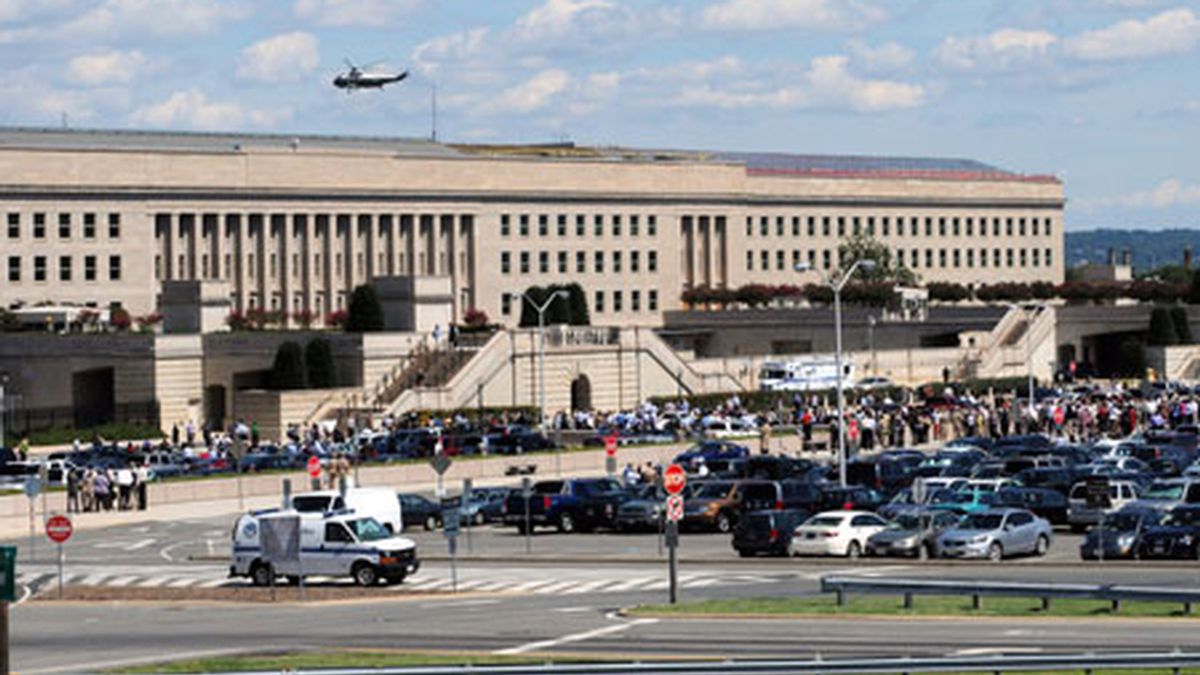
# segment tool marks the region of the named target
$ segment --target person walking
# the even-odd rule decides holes
[[[67,488],[67,513],[80,513],[80,479],[79,468],[65,469],[66,474]]]
[[[135,489],[137,497],[137,509],[143,511],[147,509],[148,503],[148,491],[149,469],[145,464],[140,464],[135,471]]]

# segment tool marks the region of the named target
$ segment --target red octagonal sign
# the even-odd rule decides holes
[[[321,473],[321,466],[319,458],[313,454],[307,462],[307,470],[311,478],[319,478]]]
[[[73,532],[73,527],[70,519],[62,515],[56,515],[47,520],[45,527],[46,533],[49,539],[56,543],[62,543],[69,539]]]
[[[677,495],[682,492],[686,484],[686,474],[683,468],[677,464],[672,464],[665,469],[663,481],[663,486],[666,492],[671,495]]]

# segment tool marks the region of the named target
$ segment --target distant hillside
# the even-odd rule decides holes
[[[1179,264],[1182,260],[1182,251],[1190,244],[1196,260],[1200,263],[1200,230],[1173,229],[1156,231],[1103,229],[1090,231],[1068,231],[1065,235],[1066,262],[1069,267],[1088,262],[1103,263],[1107,261],[1107,253],[1110,248],[1116,250],[1119,263],[1122,250],[1132,249],[1134,269],[1138,271],[1153,269],[1166,264]]]

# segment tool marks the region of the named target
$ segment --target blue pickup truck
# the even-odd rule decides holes
[[[576,479],[541,481],[534,484],[528,502],[528,526],[532,529],[539,526],[554,527],[560,532],[588,531],[599,528],[614,529],[618,506],[630,497],[617,481],[607,478],[592,479]],[[504,523],[516,527],[523,534],[526,528],[526,500],[520,490],[512,490],[504,504]]]

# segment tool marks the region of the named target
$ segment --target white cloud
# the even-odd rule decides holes
[[[722,30],[745,30],[749,31],[799,29],[822,31],[838,31],[859,30],[879,23],[887,18],[887,14],[882,8],[864,0],[726,0],[705,9],[701,16],[701,24],[708,28]]]
[[[911,65],[915,59],[915,53],[912,49],[897,42],[889,42],[874,46],[869,45],[861,40],[851,40],[848,45],[853,56],[854,61],[869,72],[892,72],[904,69]]]
[[[68,63],[68,76],[72,81],[89,86],[95,86],[109,84],[127,84],[140,75],[147,64],[145,56],[138,50],[124,52],[116,50],[75,57]]]
[[[647,3],[625,5],[611,0],[545,0],[542,4],[517,19],[512,27],[503,37],[517,43],[522,50],[538,52],[563,47],[576,51],[583,49],[598,50],[612,50],[651,35],[663,35],[682,25],[682,11],[675,7]]]
[[[461,62],[473,59],[483,52],[489,32],[489,28],[477,28],[438,37],[422,43],[415,48],[412,56],[416,69],[427,75],[435,74],[439,72],[443,63],[449,61]]]
[[[1187,185],[1178,179],[1172,178],[1163,181],[1153,188],[1149,190],[1137,192],[1118,198],[1118,204],[1129,207],[1139,207],[1166,208],[1175,206],[1200,204],[1200,184]]]
[[[961,37],[947,36],[934,52],[938,61],[948,68],[962,71],[979,70],[987,72],[998,72],[1024,66],[1042,59],[1059,40],[1053,33],[1040,30],[1024,30],[1005,28],[984,36]]]
[[[490,112],[506,112],[527,113],[545,107],[556,97],[567,89],[571,81],[571,77],[566,71],[559,69],[548,69],[537,74],[525,82],[502,92],[490,107]]]
[[[1145,20],[1126,20],[1104,28],[1085,32],[1067,39],[1064,44],[1065,53],[1077,59],[1091,61],[1101,61],[1143,58],[1190,52],[1200,43],[1200,20],[1191,9],[1181,8],[1160,13]]]
[[[197,89],[178,91],[162,102],[137,109],[130,114],[129,119],[134,125],[212,130],[230,130],[247,126],[260,127],[270,127],[290,117],[291,113],[289,109],[269,110],[247,110],[237,103],[209,101],[206,95]]]
[[[12,21],[22,17],[24,14],[26,3],[22,0],[0,0],[0,22]]]
[[[249,7],[241,0],[105,0],[100,6],[82,14],[59,29],[65,34],[108,35],[133,33],[160,36],[169,36],[212,33],[228,22],[243,19],[249,15]]]
[[[861,112],[880,112],[889,110],[913,108],[921,105],[924,100],[924,91],[921,86],[896,81],[863,79],[847,72],[847,58],[842,56],[827,56],[814,59],[808,80],[811,84],[813,98],[824,103],[838,103]]]
[[[299,18],[314,21],[323,26],[365,26],[376,27],[387,26],[406,16],[412,15],[426,4],[426,0],[296,0],[293,6],[293,13]]]
[[[249,80],[263,82],[296,81],[316,70],[320,62],[318,38],[306,32],[293,32],[275,36],[258,42],[244,49],[237,70],[238,77]]]

